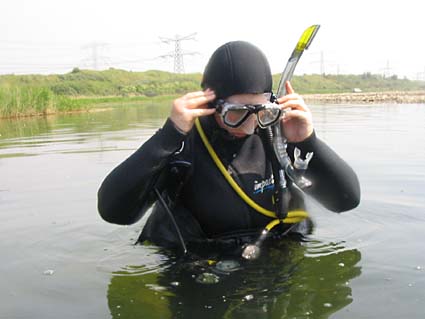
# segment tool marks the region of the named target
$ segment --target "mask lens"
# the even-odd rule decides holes
[[[259,123],[262,127],[266,127],[272,124],[278,120],[281,114],[281,112],[280,108],[274,105],[270,106],[267,105],[264,109],[260,110],[257,114],[258,121]]]
[[[239,125],[244,121],[247,116],[249,112],[249,110],[245,108],[233,108],[235,109],[230,109],[225,112],[223,119],[225,124],[229,126],[233,126],[234,127]]]

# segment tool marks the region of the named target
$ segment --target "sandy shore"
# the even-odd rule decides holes
[[[389,92],[382,92],[352,93],[330,94],[307,94],[303,95],[304,100],[308,103],[348,103],[346,104],[355,103],[397,103],[401,104],[406,103],[425,103],[425,91],[406,91],[402,92],[393,91]]]

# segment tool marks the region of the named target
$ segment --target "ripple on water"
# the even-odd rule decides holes
[[[324,256],[337,253],[341,251],[343,251],[347,249],[344,241],[336,242],[324,242],[316,240],[310,240],[305,243],[306,249],[305,256],[310,257],[317,257]]]

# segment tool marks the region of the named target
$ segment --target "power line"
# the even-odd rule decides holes
[[[383,78],[391,77],[390,76],[390,71],[393,69],[390,67],[390,63],[389,60],[387,60],[386,67],[385,67],[381,69],[383,72],[383,76],[382,74]]]
[[[425,66],[423,72],[417,72],[416,75],[416,80],[421,81],[425,81]]]
[[[183,52],[182,49],[181,43],[182,41],[191,40],[195,40],[195,37],[196,33],[194,33],[184,36],[175,35],[175,37],[173,38],[168,38],[160,37],[160,40],[166,44],[170,44],[174,43],[174,52],[171,52],[167,54],[158,57],[162,58],[166,58],[173,57],[174,59],[174,73],[184,73],[184,65],[183,56],[186,55],[190,55],[199,54],[196,52]]]
[[[320,54],[320,56],[319,60],[315,60],[310,62],[312,64],[316,64],[318,63],[320,67],[320,73],[322,76],[325,75],[325,64],[329,64],[327,60],[325,63],[325,54],[323,50],[319,52],[311,52],[311,54]]]
[[[97,42],[92,42],[82,47],[82,49],[86,49],[92,52],[91,53],[86,59],[82,60],[90,63],[95,71],[99,69],[99,65],[100,63],[105,64],[109,59],[109,58],[105,56],[100,54],[100,51],[105,49],[108,45],[107,43]]]
[[[130,64],[137,63],[139,64],[144,63],[144,69],[147,62],[151,68],[157,68],[154,62],[159,58],[153,54],[149,57],[144,58],[136,56],[132,57],[141,47],[146,48],[152,47],[152,52],[155,47],[164,42],[159,40],[150,42],[136,41],[132,43],[128,42],[124,42],[112,44],[97,42],[90,43],[83,46],[79,45],[72,47],[63,46],[66,43],[40,42],[18,41],[6,41],[0,40],[0,73],[11,72],[15,71],[21,73],[26,71],[30,73],[41,71],[48,71],[55,72],[55,70],[71,68],[75,67],[93,69],[102,69],[106,67],[121,66],[128,64],[127,68],[133,69],[136,66]],[[115,49],[115,57],[110,57],[111,53],[111,49]],[[133,49],[132,51],[126,50],[123,55],[122,49]],[[192,53],[181,53],[184,54],[194,54]],[[120,51],[119,55],[116,51]]]

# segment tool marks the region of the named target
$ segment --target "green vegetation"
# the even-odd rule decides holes
[[[89,108],[120,105],[124,103],[136,103],[143,104],[155,97],[154,99],[165,100],[184,93],[200,89],[201,74],[176,74],[160,71],[132,72],[115,69],[100,71],[81,70],[77,68],[66,74],[50,75],[6,75],[0,76],[0,117],[13,117],[91,109]],[[387,78],[367,73],[362,75],[311,75],[295,76],[292,82],[295,89],[301,94],[312,93],[336,93],[351,92],[355,88],[359,88],[364,92],[401,91],[425,90],[425,82],[405,79],[399,79],[395,76]],[[275,86],[277,86],[280,74],[275,74],[274,79]]]
[[[121,96],[138,95],[151,96],[177,94],[193,90],[198,90],[201,78],[201,74],[176,74],[160,71],[132,72],[115,69],[111,69],[103,71],[81,70],[76,68],[71,72],[66,74],[54,75],[8,75],[0,76],[0,87],[44,87],[50,89],[54,94],[58,95],[74,97],[85,96]]]
[[[353,92],[353,88],[357,88],[364,92],[377,92],[400,91],[421,91],[425,90],[425,81],[414,81],[407,79],[400,79],[395,75],[385,78],[380,75],[366,73],[361,75],[311,75],[295,76],[292,81],[293,86],[300,94],[341,93],[348,93]],[[274,75],[274,83],[277,84],[279,80],[280,75]]]

